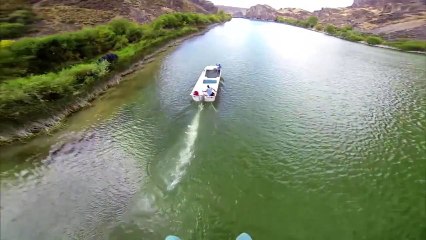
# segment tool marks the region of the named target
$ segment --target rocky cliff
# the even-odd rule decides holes
[[[175,11],[186,12],[213,13],[217,12],[217,8],[211,2],[203,0],[31,0],[34,12],[42,19],[35,28],[39,30],[37,34],[44,34],[62,31],[79,29],[83,26],[94,25],[107,22],[116,17],[124,17],[142,23],[147,22],[162,14]]]
[[[275,9],[267,5],[264,5],[258,4],[248,9],[245,15],[246,18],[253,19],[266,20],[270,21],[274,21],[276,18],[278,14],[278,11]]]
[[[326,8],[314,12],[321,22],[334,24],[339,26],[350,25],[360,31],[381,35],[386,38],[390,39],[401,38],[408,38],[426,40],[426,0],[355,0],[352,6],[347,8],[340,8],[336,9]]]
[[[307,11],[302,9],[296,8],[282,8],[278,10],[278,15],[283,17],[292,18],[300,20],[303,20],[311,16],[312,16],[312,12]]]
[[[413,39],[426,40],[426,0],[355,0],[352,6],[344,8],[324,8],[318,11],[311,12],[300,9],[290,8],[283,8],[278,10],[266,5],[257,5],[248,9],[245,17],[252,19],[275,20],[277,16],[301,20],[313,15],[318,17],[320,22],[327,24],[332,24],[340,27],[350,25],[354,27],[358,31],[380,35],[387,39],[408,38]]]
[[[423,4],[421,3],[426,4],[426,1],[424,0],[354,0],[352,7],[383,7],[388,4]]]

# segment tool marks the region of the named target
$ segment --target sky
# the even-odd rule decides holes
[[[346,7],[352,5],[353,0],[209,0],[217,5],[222,5],[248,8],[257,4],[266,4],[271,6],[277,9],[282,8],[290,7],[297,8],[301,8],[310,11],[318,10],[324,7]]]

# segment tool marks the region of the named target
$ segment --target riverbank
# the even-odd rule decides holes
[[[380,37],[375,35],[364,33],[354,30],[352,26],[339,27],[329,24],[325,25],[319,22],[317,17],[312,16],[304,20],[299,20],[288,18],[278,17],[275,22],[280,23],[287,24],[293,26],[298,27],[317,32],[321,33],[348,41],[364,44],[369,46],[394,50],[411,53],[420,54],[426,54],[426,41],[407,39],[402,39],[394,41],[387,41]]]
[[[195,22],[194,27],[183,24],[185,26],[172,28],[164,26],[167,22],[163,16],[151,23],[155,29],[166,29],[166,33],[152,40],[145,39],[115,51],[119,58],[117,62],[110,65],[106,61],[98,63],[96,59],[66,68],[58,72],[15,79],[0,82],[0,112],[2,112],[0,119],[0,145],[29,138],[40,133],[46,133],[60,126],[61,121],[71,114],[85,107],[89,106],[92,101],[111,87],[119,84],[123,77],[143,67],[145,63],[152,61],[158,54],[165,51],[169,48],[179,45],[184,40],[203,34],[213,27],[230,19],[228,15],[216,16],[216,20],[205,22],[201,24]],[[52,91],[55,87],[55,81],[64,77],[68,80],[65,85],[71,82],[74,88],[76,83],[80,83],[78,89],[63,98],[55,99],[55,93],[49,100],[39,96],[41,91],[45,91],[45,96],[51,97]],[[33,86],[32,81],[43,82],[48,77],[54,83],[52,88],[46,91],[43,87]],[[40,101],[35,103],[28,101],[24,98],[34,97]],[[37,93],[31,95],[27,93],[31,90]],[[17,92],[26,94],[13,94]],[[205,16],[198,13],[197,16]],[[59,85],[65,83],[59,81]],[[163,26],[158,26],[159,22]]]

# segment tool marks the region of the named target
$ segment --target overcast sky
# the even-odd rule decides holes
[[[300,8],[311,11],[320,9],[323,7],[344,7],[352,5],[353,0],[209,0],[217,5],[223,5],[230,6],[243,7],[247,8],[253,6],[257,4],[266,4],[271,6],[277,9],[289,7]]]

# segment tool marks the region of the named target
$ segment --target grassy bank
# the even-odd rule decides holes
[[[312,16],[304,20],[295,20],[297,19],[278,17],[275,22],[283,23],[295,26],[309,29],[313,29],[317,31],[326,33],[329,35],[337,37],[348,41],[357,42],[364,42],[372,46],[377,45],[384,45],[398,49],[404,51],[413,51],[426,52],[426,41],[405,39],[401,39],[393,41],[387,41],[379,36],[374,35],[370,34],[362,33],[353,29],[352,26],[339,27],[329,24],[325,24],[319,23],[317,17]]]
[[[149,24],[141,25],[125,20],[116,20],[108,24],[75,32],[51,35],[43,37],[22,39],[12,43],[0,49],[0,66],[2,78],[0,84],[0,124],[7,125],[21,126],[28,122],[35,121],[51,116],[67,107],[78,99],[84,97],[116,73],[124,70],[132,64],[172,40],[201,30],[211,24],[230,20],[229,16],[222,13],[213,15],[206,15],[191,13],[175,13],[161,16]],[[113,52],[118,55],[118,60],[111,65],[106,61],[98,61],[98,57],[108,52]]]

